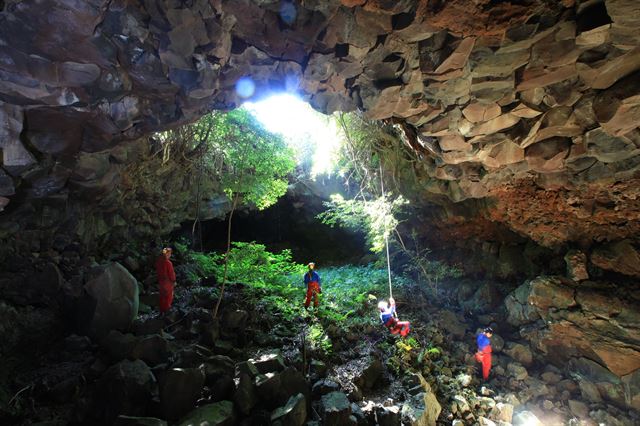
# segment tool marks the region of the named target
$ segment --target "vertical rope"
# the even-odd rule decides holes
[[[384,223],[385,229],[384,228],[385,244],[386,251],[387,267],[388,273],[389,293],[391,299],[392,297],[392,281],[391,276],[390,259],[389,252],[388,235],[386,227],[387,223],[386,211],[385,214],[385,219]],[[385,197],[383,180],[382,171],[382,167],[380,163],[380,171],[381,191],[384,202],[386,203],[386,199]]]

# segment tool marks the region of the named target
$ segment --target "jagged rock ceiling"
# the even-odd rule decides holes
[[[0,19],[0,146],[3,155],[0,173],[0,208],[10,210],[31,200],[66,197],[99,181],[103,192],[118,185],[117,158],[98,167],[93,156],[151,132],[190,121],[213,109],[230,109],[241,103],[234,86],[240,78],[248,75],[256,85],[256,97],[280,90],[297,90],[320,111],[362,109],[373,119],[392,119],[404,128],[404,140],[419,160],[413,170],[423,183],[420,198],[446,204],[479,199],[467,220],[481,228],[492,221],[549,246],[571,241],[622,239],[639,233],[640,98],[640,3],[636,0],[436,0],[426,1],[344,0],[340,1],[160,0],[4,0]]]

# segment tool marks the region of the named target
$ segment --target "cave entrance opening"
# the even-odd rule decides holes
[[[313,178],[322,175],[328,175],[334,172],[337,155],[343,136],[333,117],[314,110],[310,105],[294,94],[290,93],[278,93],[254,102],[247,102],[243,106],[249,110],[269,131],[281,134],[287,142],[297,153],[298,169]]]
[[[356,189],[349,187],[337,169],[338,152],[345,137],[335,118],[316,111],[307,103],[293,93],[278,93],[245,103],[241,106],[250,112],[269,132],[280,134],[295,153],[296,167],[290,178],[287,193],[274,205],[262,211],[245,207],[236,212],[231,232],[231,241],[248,242],[255,241],[266,246],[271,251],[277,252],[283,249],[291,249],[295,262],[306,263],[311,259],[324,264],[334,264],[361,263],[369,255],[364,234],[324,224],[316,216],[325,210],[324,202],[329,200],[332,193],[347,196]],[[202,251],[223,251],[223,236],[226,232],[226,220],[206,220],[201,223]]]

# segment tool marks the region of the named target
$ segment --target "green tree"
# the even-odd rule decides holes
[[[387,195],[369,200],[365,199],[344,199],[340,194],[333,194],[330,201],[323,204],[328,208],[317,217],[324,223],[331,226],[337,225],[356,230],[365,230],[371,251],[376,253],[381,252],[385,247],[385,242],[396,229],[398,222],[394,214],[407,202],[401,195],[394,199]]]
[[[233,215],[240,202],[254,205],[257,209],[262,210],[274,204],[287,190],[287,176],[295,167],[294,153],[281,136],[269,132],[247,111],[241,108],[227,113],[212,113],[213,127],[208,139],[222,152],[223,166],[220,176],[220,181],[225,192],[231,201],[231,210],[229,214],[227,232],[227,248],[225,253],[223,278],[219,298],[213,312],[213,317],[216,318],[223,296],[227,278],[229,253],[231,249],[231,230]]]

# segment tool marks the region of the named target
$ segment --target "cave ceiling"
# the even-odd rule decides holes
[[[420,181],[413,198],[441,204],[441,224],[466,222],[468,232],[480,234],[496,224],[548,246],[577,241],[635,238],[640,230],[638,171],[640,160],[640,3],[636,0],[472,0],[390,1],[380,0],[305,1],[233,0],[4,0],[0,17],[0,207],[9,211],[32,200],[71,194],[96,180],[118,183],[106,164],[93,161],[92,156],[115,149],[118,145],[196,119],[212,109],[231,109],[242,102],[235,90],[238,79],[249,76],[255,84],[255,98],[284,90],[299,92],[314,108],[324,112],[361,110],[372,119],[395,121],[404,131],[403,142],[417,159],[412,172]]]

